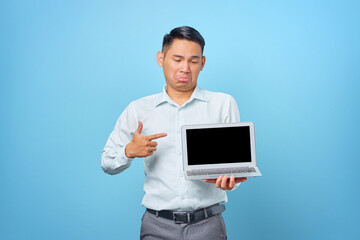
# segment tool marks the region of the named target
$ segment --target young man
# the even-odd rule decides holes
[[[101,163],[103,170],[109,174],[117,174],[129,167],[134,158],[143,158],[145,171],[144,196],[142,204],[147,208],[142,220],[141,231],[141,239],[226,239],[226,231],[221,212],[225,210],[225,206],[218,203],[227,202],[226,190],[231,190],[246,179],[222,176],[217,179],[198,180],[188,181],[184,179],[182,167],[181,138],[180,130],[182,125],[188,124],[240,122],[239,114],[236,102],[232,97],[226,94],[207,91],[197,87],[197,79],[200,72],[204,68],[206,58],[203,54],[205,41],[198,31],[190,27],[179,27],[164,36],[162,51],[157,53],[157,62],[163,69],[166,85],[161,93],[145,97],[130,103],[119,118],[107,142],[102,154]],[[214,147],[219,139],[214,139],[214,144],[209,147],[209,151]]]

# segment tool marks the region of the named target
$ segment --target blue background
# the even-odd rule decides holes
[[[190,25],[199,30],[206,40],[205,53],[208,62],[199,77],[199,85],[209,90],[229,93],[237,99],[242,121],[254,121],[256,126],[257,158],[263,177],[250,179],[234,192],[230,192],[225,217],[229,239],[360,239],[359,174],[360,106],[360,5],[359,1],[314,0],[292,1],[279,0],[221,1],[4,1],[0,2],[0,100],[1,112],[0,239],[138,239],[141,219],[144,210],[142,206],[143,162],[138,158],[124,173],[114,176],[107,175],[100,169],[100,154],[118,117],[130,101],[159,92],[165,84],[161,68],[156,65],[155,54],[161,48],[162,36],[176,26]]]

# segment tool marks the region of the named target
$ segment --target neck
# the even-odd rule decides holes
[[[169,97],[176,103],[180,106],[182,106],[185,102],[189,100],[195,88],[195,86],[192,90],[181,92],[183,91],[177,91],[168,87],[166,91]]]

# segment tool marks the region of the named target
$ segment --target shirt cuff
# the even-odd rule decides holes
[[[110,149],[107,153],[102,156],[102,162],[101,162],[103,170],[107,173],[112,175],[117,174],[123,171],[130,166],[131,163],[134,158],[130,158],[126,157],[124,149],[124,147],[119,147],[115,149]]]
[[[119,154],[121,158],[124,162],[122,163],[131,163],[134,158],[128,158],[125,153],[126,146],[124,146],[120,152]]]
[[[233,189],[229,191],[234,191],[235,190],[239,187],[241,183],[236,183]]]

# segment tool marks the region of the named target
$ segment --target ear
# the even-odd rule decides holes
[[[204,66],[206,61],[206,57],[204,56],[202,56],[201,70],[202,70]]]
[[[160,67],[163,67],[164,55],[161,51],[158,51],[156,55],[157,62]]]

